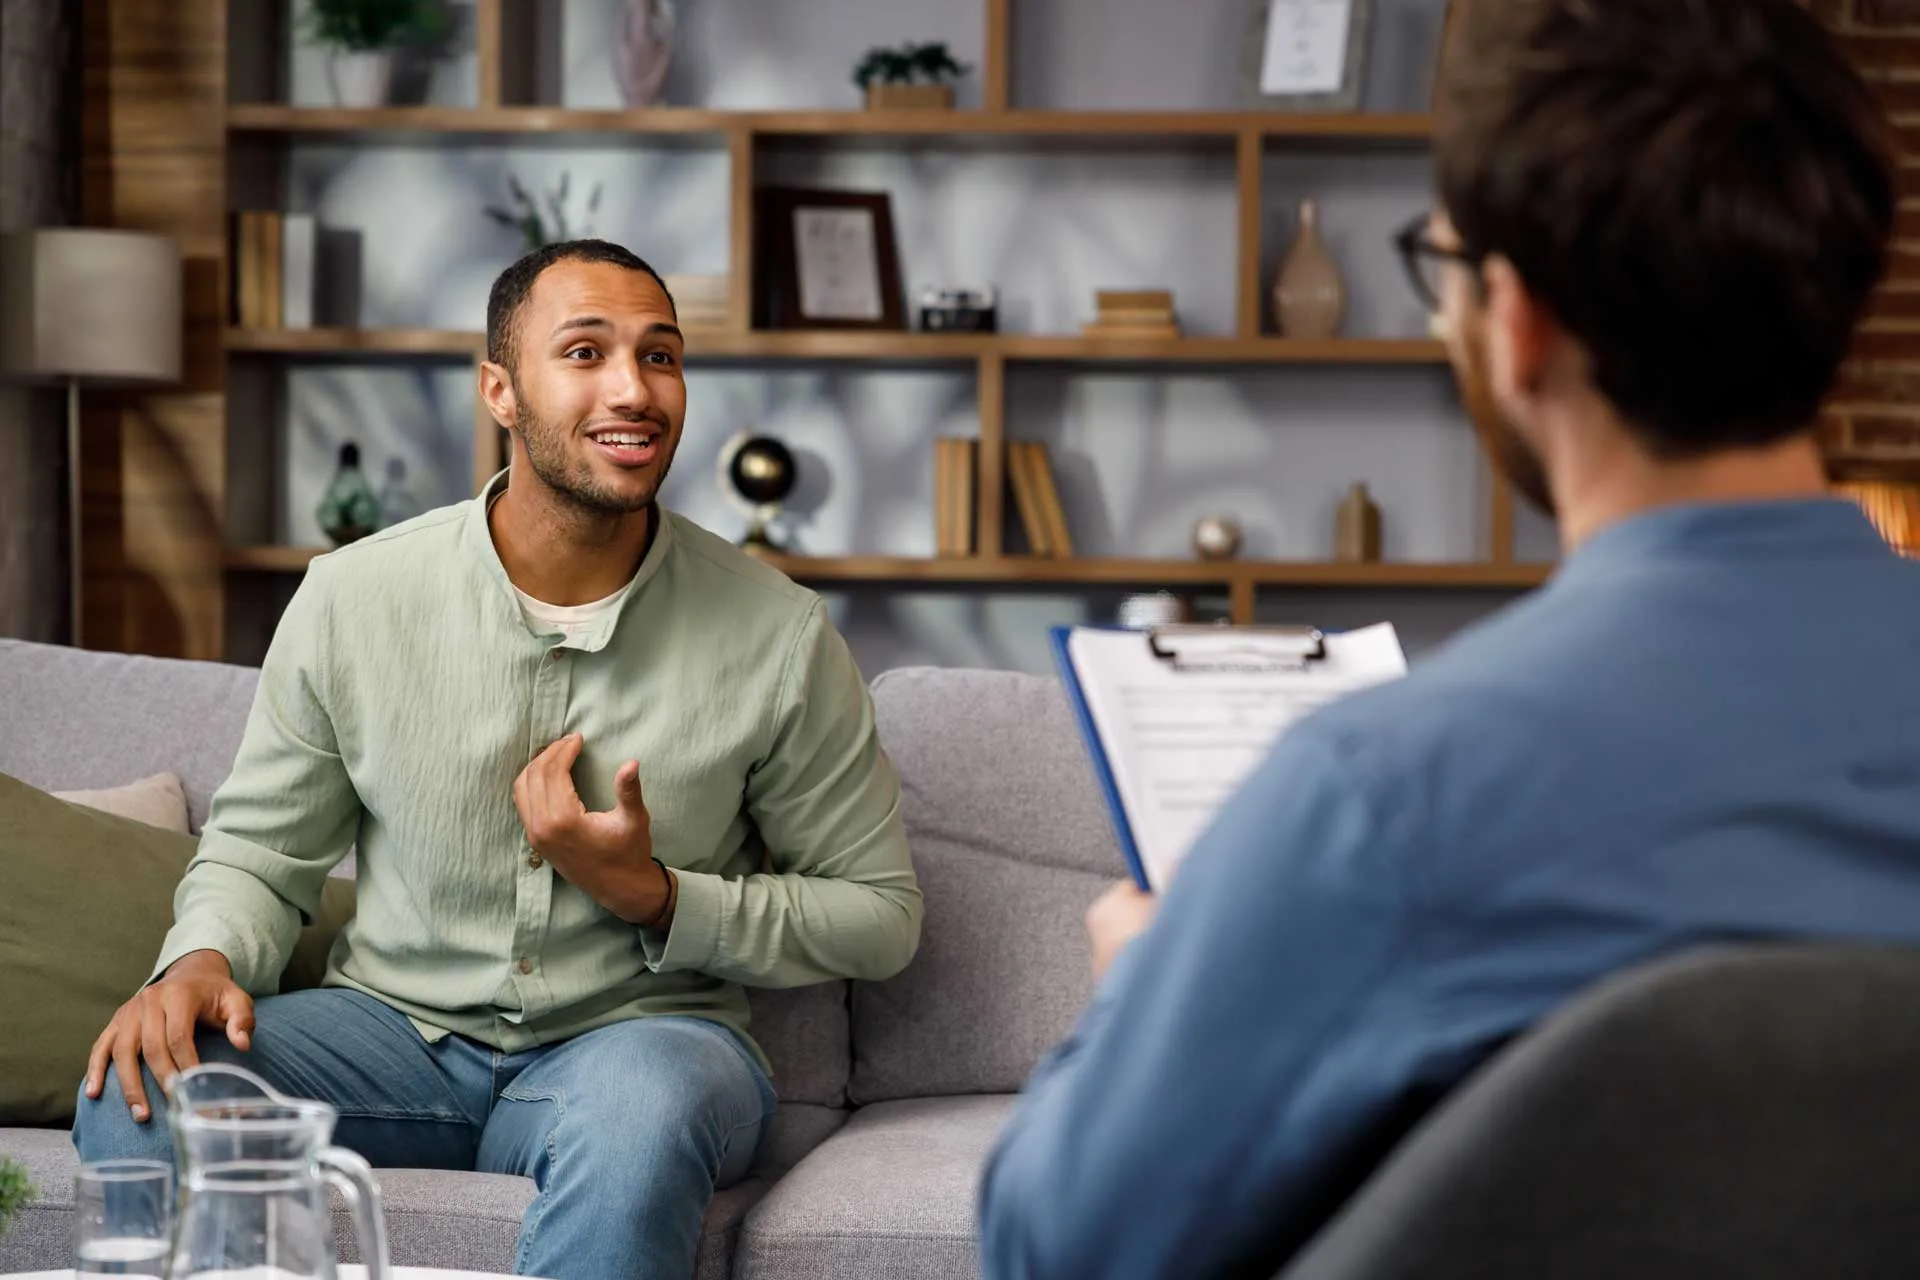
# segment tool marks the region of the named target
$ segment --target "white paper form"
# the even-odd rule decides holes
[[[1221,628],[1216,636],[1185,632],[1179,639],[1180,664],[1155,654],[1145,633],[1078,629],[1068,637],[1067,649],[1150,885],[1160,891],[1218,810],[1265,757],[1283,732],[1308,713],[1346,694],[1404,676],[1407,663],[1393,626],[1385,624],[1325,637],[1325,658],[1303,663],[1288,660],[1300,648],[1297,638]]]

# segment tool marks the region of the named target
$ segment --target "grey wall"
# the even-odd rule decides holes
[[[1386,510],[1386,552],[1391,559],[1457,561],[1482,555],[1482,469],[1444,369],[1059,369],[1020,367],[1009,378],[1011,434],[1049,443],[1079,551],[1089,555],[1186,556],[1190,526],[1202,514],[1232,514],[1248,528],[1247,556],[1316,559],[1330,553],[1333,508],[1349,481],[1366,479]],[[891,191],[906,282],[993,283],[1007,331],[1076,333],[1099,287],[1172,287],[1189,334],[1233,332],[1236,191],[1230,150],[1173,141],[1142,150],[933,145],[833,148],[795,144],[763,150],[760,180]],[[595,232],[626,242],[666,273],[726,271],[728,161],[719,147],[585,144],[296,146],[289,169],[289,205],[362,237],[361,324],[479,328],[488,286],[519,246],[481,212],[512,174],[540,189],[567,173],[575,195],[605,185]],[[743,520],[714,482],[722,442],[745,427],[781,436],[800,453],[803,480],[784,528],[798,550],[815,554],[932,552],[931,440],[976,429],[971,369],[705,368],[690,362],[688,424],[667,501],[703,524],[733,534]],[[682,41],[666,91],[669,103],[755,109],[857,107],[847,72],[869,44],[944,37],[965,62],[979,61],[981,9],[934,0],[680,0]],[[1235,107],[1246,0],[1021,0],[1016,5],[1015,106],[1178,109]],[[284,441],[276,484],[283,497],[272,537],[305,545],[321,538],[312,517],[341,439],[359,439],[375,466],[402,456],[430,504],[466,496],[473,390],[461,368],[311,365],[288,377],[283,420],[257,424]],[[1349,279],[1351,336],[1419,336],[1425,320],[1390,249],[1390,233],[1429,201],[1424,154],[1276,150],[1265,165],[1264,269],[1268,278],[1291,240],[1299,199],[1320,199],[1330,246]],[[1113,593],[900,594],[874,588],[836,594],[836,608],[868,672],[912,662],[1046,668],[1045,624],[1111,614]],[[620,105],[606,52],[620,0],[544,3],[544,27],[525,55],[541,67],[543,99],[585,108]],[[1439,598],[1412,593],[1305,592],[1272,599],[1267,610],[1330,625],[1394,619],[1418,652],[1502,601],[1498,593]],[[1440,0],[1377,0],[1368,107],[1416,110],[1425,99]],[[428,101],[472,102],[472,58],[443,61],[420,85]],[[323,54],[293,49],[293,100],[329,102]],[[1525,553],[1551,558],[1551,528],[1523,524]]]

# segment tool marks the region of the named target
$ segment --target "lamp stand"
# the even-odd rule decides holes
[[[74,648],[82,648],[82,510],[80,379],[71,376],[67,381],[67,411],[69,486],[69,526],[70,620],[69,643]]]

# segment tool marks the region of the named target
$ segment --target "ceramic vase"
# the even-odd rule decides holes
[[[388,105],[394,69],[394,56],[392,50],[336,51],[328,62],[328,75],[336,105],[345,108],[367,109]]]
[[[1282,337],[1300,340],[1326,340],[1339,336],[1347,305],[1347,292],[1341,273],[1323,240],[1316,201],[1309,199],[1300,204],[1299,234],[1277,272],[1273,290],[1274,310]]]
[[[350,442],[340,445],[336,471],[316,512],[316,521],[324,533],[338,546],[343,546],[376,531],[381,524],[378,502],[361,468],[358,445]]]
[[[654,106],[659,103],[674,53],[677,18],[674,0],[627,0],[620,17],[612,54],[614,71],[627,106],[637,108]]]

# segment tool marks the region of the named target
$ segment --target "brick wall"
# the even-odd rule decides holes
[[[1836,474],[1920,476],[1920,0],[1804,0],[1840,37],[1891,113],[1901,147],[1901,203],[1891,270],[1832,399],[1823,429]]]

